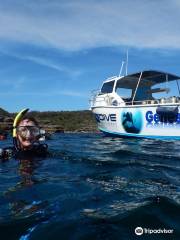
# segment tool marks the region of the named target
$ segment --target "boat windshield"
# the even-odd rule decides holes
[[[114,82],[116,81],[108,81],[110,82],[105,82],[102,87],[101,90],[101,92],[99,93],[103,94],[108,93],[112,93],[113,92]]]
[[[124,88],[119,86],[120,87],[117,86],[115,91],[116,91],[117,94],[125,100],[128,99],[132,98],[132,89],[128,88]]]

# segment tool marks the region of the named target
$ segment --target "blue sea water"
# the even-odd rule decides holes
[[[20,160],[11,159],[0,163],[0,239],[41,240],[57,239],[88,240],[95,239],[99,240],[120,239],[124,240],[145,239],[180,239],[180,141],[166,141],[147,139],[128,139],[104,137],[100,134],[83,134],[56,134],[48,141],[50,156],[44,159]],[[135,234],[135,227],[141,227],[145,230],[173,230],[173,233],[144,233],[140,236]],[[0,147],[12,144],[9,140],[0,142]]]

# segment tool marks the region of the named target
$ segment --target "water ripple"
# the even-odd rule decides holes
[[[148,228],[160,228],[175,229],[172,239],[180,240],[180,225],[179,221],[180,209],[180,154],[179,149],[180,141],[166,141],[147,139],[135,139],[107,138],[100,134],[55,134],[48,143],[50,154],[48,158],[42,159],[20,161],[13,159],[0,163],[0,230],[2,239],[18,239],[22,240],[29,239],[79,239],[118,239],[127,240],[136,239],[134,233],[135,227],[140,226]],[[1,146],[9,145],[11,140],[0,143]],[[154,236],[149,236],[149,239],[154,239]]]

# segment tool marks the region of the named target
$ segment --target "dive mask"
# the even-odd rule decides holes
[[[36,138],[40,136],[41,134],[40,128],[36,126],[17,126],[16,128],[17,132],[21,137],[26,138],[30,136]]]

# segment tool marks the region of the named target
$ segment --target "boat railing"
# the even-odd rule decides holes
[[[92,92],[92,96],[90,100],[90,104],[91,108],[93,106],[122,106],[145,105],[152,105],[171,104],[179,104],[180,102],[180,97],[176,97],[174,96],[166,98],[155,99],[137,100],[128,99],[124,99],[120,102],[114,98],[111,94],[111,96],[107,94],[106,95],[102,95],[98,94],[101,92],[99,90],[95,90]]]
[[[176,97],[175,96],[167,98],[155,99],[144,100],[138,101],[125,101],[125,104],[128,105],[147,105],[162,104],[171,104],[180,103],[180,97]]]
[[[100,90],[98,89],[94,90],[92,90],[91,93],[90,102],[90,106],[94,106],[96,102],[97,103],[104,102],[105,101],[105,97],[104,96],[100,96],[99,98],[98,94],[99,96]],[[98,96],[98,99],[97,97]]]

